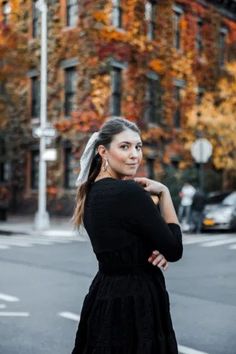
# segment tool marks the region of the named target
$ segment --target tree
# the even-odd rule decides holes
[[[197,135],[201,135],[210,140],[213,146],[213,152],[212,161],[215,168],[224,172],[224,186],[229,186],[231,179],[231,188],[233,176],[236,176],[236,141],[235,137],[236,127],[236,63],[234,62],[227,65],[227,74],[219,80],[215,90],[212,92],[206,92],[200,105],[195,105],[189,113],[185,131],[183,135],[185,139],[185,146],[188,150],[192,142]]]

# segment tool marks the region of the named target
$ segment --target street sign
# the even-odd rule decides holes
[[[191,148],[191,152],[193,157],[196,161],[198,163],[206,163],[212,154],[212,145],[208,140],[204,138],[199,138],[201,139],[197,139],[192,145]]]
[[[41,138],[42,136],[50,138],[55,138],[57,134],[57,131],[52,127],[47,127],[43,129],[40,128],[42,127],[34,127],[33,130],[33,136],[36,138]]]
[[[55,149],[46,149],[44,152],[43,156],[43,160],[46,161],[56,161],[57,159],[57,150]]]

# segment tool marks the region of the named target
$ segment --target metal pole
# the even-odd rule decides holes
[[[46,199],[47,177],[47,169],[46,162],[43,157],[46,147],[46,136],[43,134],[47,124],[47,5],[45,0],[41,0],[37,2],[37,6],[41,12],[41,77],[40,90],[41,94],[40,99],[40,126],[41,130],[40,143],[39,166],[39,175],[38,198],[38,210],[35,217],[35,229],[40,230],[46,229],[50,226],[49,215],[46,209]]]

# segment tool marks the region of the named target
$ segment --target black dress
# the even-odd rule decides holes
[[[85,205],[84,224],[89,236],[98,261],[98,271],[94,278],[84,301],[74,347],[72,354],[178,354],[177,345],[169,310],[169,300],[162,271],[147,261],[153,250],[158,250],[165,256],[168,261],[176,261],[181,258],[183,249],[180,227],[176,224],[166,224],[152,200],[147,192],[135,182],[130,180],[118,180],[111,178],[103,178],[92,185],[87,197]]]

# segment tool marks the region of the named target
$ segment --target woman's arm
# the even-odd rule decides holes
[[[170,203],[171,198],[169,194],[164,195],[161,207],[168,222],[164,218],[153,202],[150,196],[149,190],[158,194],[163,193],[166,186],[160,184],[158,187],[155,183],[155,189],[152,182],[159,183],[148,179],[142,180],[143,184],[145,181],[145,188],[143,188],[133,181],[127,181],[127,183],[123,195],[123,202],[121,206],[125,215],[127,222],[133,232],[135,232],[146,239],[153,249],[153,250],[157,250],[169,261],[175,262],[182,257],[182,236],[172,202]],[[170,213],[168,211],[168,205],[170,205],[172,209]]]
[[[167,187],[163,184],[159,182],[143,177],[138,177],[134,179],[134,180],[142,186],[147,191],[154,195],[157,195],[159,198],[159,203],[160,211],[162,216],[166,222],[167,223],[172,223],[179,224],[179,223],[173,204],[170,193]]]

